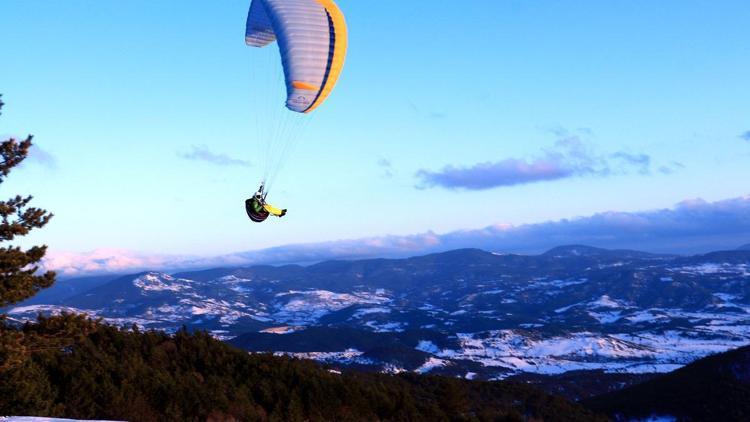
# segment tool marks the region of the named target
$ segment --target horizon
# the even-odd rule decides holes
[[[61,280],[69,280],[81,278],[110,276],[127,277],[134,275],[149,273],[160,273],[174,276],[181,273],[185,273],[222,270],[251,269],[258,267],[284,267],[288,266],[307,267],[330,262],[357,262],[379,260],[402,260],[447,254],[463,251],[478,251],[494,255],[541,256],[558,249],[573,248],[586,248],[611,252],[637,252],[657,256],[689,257],[702,256],[714,253],[744,251],[749,250],[750,243],[738,245],[734,248],[711,250],[695,253],[676,253],[650,252],[642,250],[625,248],[604,248],[582,244],[562,244],[542,251],[525,253],[519,252],[505,252],[473,247],[468,247],[410,254],[396,254],[384,256],[344,256],[325,258],[310,261],[266,262],[249,262],[245,265],[240,264],[230,265],[213,264],[209,263],[203,264],[188,264],[184,267],[177,266],[173,268],[166,267],[144,268],[134,268],[134,272],[98,272],[62,273],[57,276]]]
[[[464,247],[526,253],[571,243],[654,252],[691,254],[750,244],[750,120],[750,60],[744,40],[750,39],[750,5],[745,2],[634,2],[616,5],[587,1],[576,5],[483,1],[468,3],[458,17],[452,4],[421,5],[390,1],[373,4],[339,1],[350,28],[350,49],[339,85],[315,114],[281,176],[270,202],[290,209],[287,217],[258,225],[248,222],[241,203],[255,190],[261,173],[252,73],[278,70],[273,47],[260,53],[244,45],[243,34],[249,0],[216,4],[188,1],[177,8],[141,0],[127,3],[46,1],[0,4],[0,47],[12,60],[0,70],[0,91],[6,104],[0,117],[1,137],[35,135],[35,148],[27,162],[4,183],[5,192],[34,194],[33,204],[56,214],[48,227],[23,239],[19,245],[48,244],[47,267],[65,274],[123,270],[180,263],[254,262],[290,259],[327,260],[348,253],[364,257],[430,253]],[[268,106],[283,109],[283,98]]]

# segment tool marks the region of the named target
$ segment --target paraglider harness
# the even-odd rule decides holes
[[[255,222],[262,222],[266,220],[270,214],[279,217],[286,215],[287,209],[279,209],[266,202],[267,192],[264,191],[264,184],[261,185],[257,192],[250,198],[245,201],[246,211],[250,219]]]
[[[264,190],[264,184],[261,184],[257,192],[252,197],[247,199],[245,202],[246,211],[248,216],[252,221],[260,223],[266,220],[270,214],[264,207],[267,193]]]

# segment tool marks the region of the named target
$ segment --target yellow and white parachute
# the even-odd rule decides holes
[[[280,85],[281,72],[274,66],[262,66],[262,56],[258,54],[258,60],[253,62],[255,113],[261,143],[266,145],[266,172],[264,179],[268,185],[278,172],[298,137],[307,120],[304,116],[316,109],[327,99],[337,82],[343,68],[348,44],[347,29],[343,13],[332,0],[253,0],[248,14],[245,37],[246,44],[253,47],[264,47],[277,41],[286,95],[286,110],[279,112],[281,99],[279,91],[269,88]],[[269,59],[278,62],[279,55],[274,52],[274,56]]]

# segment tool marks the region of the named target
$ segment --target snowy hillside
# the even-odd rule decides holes
[[[63,300],[61,304],[37,304],[12,308],[9,315],[16,320],[34,318],[37,313],[84,312],[119,325],[174,331],[184,325],[192,329],[202,329],[247,350],[286,353],[339,365],[397,372],[441,373],[470,378],[498,379],[522,372],[553,374],[574,370],[601,370],[626,373],[667,372],[703,356],[750,343],[750,251],[728,251],[690,257],[655,255],[633,251],[612,251],[582,246],[559,247],[539,256],[527,256],[463,250],[400,260],[333,261],[306,267],[293,266],[222,269],[170,275],[154,272],[123,277]]]

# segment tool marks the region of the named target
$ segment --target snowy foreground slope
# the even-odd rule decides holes
[[[750,344],[750,251],[736,250],[689,257],[654,255],[632,251],[611,251],[581,246],[557,248],[538,256],[495,254],[478,250],[462,250],[401,260],[334,261],[311,266],[259,267],[212,270],[170,275],[154,272],[123,277],[56,303],[19,306],[10,310],[11,317],[20,321],[32,318],[38,313],[85,312],[116,324],[173,331],[184,325],[191,329],[202,329],[249,351],[270,351],[323,361],[332,365],[394,372],[411,371],[484,379],[498,379],[522,372],[556,374],[574,370],[599,370],[630,373],[667,372],[710,354]]]

